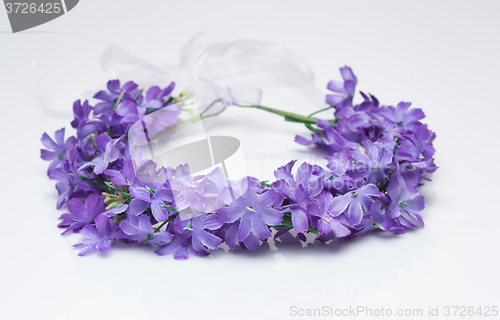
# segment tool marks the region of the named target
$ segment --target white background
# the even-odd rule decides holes
[[[0,102],[1,106],[0,225],[0,319],[291,319],[290,307],[308,308],[368,306],[374,308],[424,308],[438,306],[442,319],[446,305],[482,306],[500,305],[499,246],[499,139],[500,30],[500,1],[175,1],[89,1],[82,1],[66,15],[46,24],[18,34],[11,34],[5,10],[0,7]],[[308,61],[317,75],[316,85],[322,89],[330,78],[339,78],[338,68],[346,64],[352,66],[359,80],[359,88],[374,93],[384,104],[394,104],[404,99],[425,110],[427,123],[436,133],[436,163],[440,168],[423,191],[427,201],[423,216],[427,227],[401,236],[392,236],[378,233],[328,246],[301,247],[293,243],[273,252],[265,248],[254,253],[217,251],[212,257],[176,261],[169,257],[159,257],[146,248],[119,247],[102,256],[95,254],[82,258],[71,245],[79,240],[78,236],[61,237],[57,227],[59,212],[55,209],[56,191],[45,174],[47,166],[39,157],[41,133],[69,125],[69,119],[56,119],[43,112],[32,66],[34,59],[50,82],[54,100],[69,109],[81,92],[101,86],[107,77],[99,64],[99,56],[112,43],[154,64],[175,64],[183,44],[199,31],[207,31],[230,40],[252,38],[273,42],[290,49]],[[257,156],[262,165],[248,166],[251,174],[272,179],[272,169],[292,158],[305,160],[308,156],[303,148],[293,143],[293,135],[307,132],[303,127],[254,110],[230,109],[219,117],[210,130],[228,132],[240,139],[248,156]]]

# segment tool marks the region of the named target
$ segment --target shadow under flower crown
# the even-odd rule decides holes
[[[154,247],[158,255],[172,254],[176,259],[187,259],[189,255],[206,256],[224,243],[232,250],[237,246],[254,251],[271,236],[277,239],[292,230],[305,242],[305,233],[315,233],[317,241],[326,242],[334,238],[355,237],[375,229],[400,234],[405,233],[408,228],[423,227],[424,223],[419,213],[424,209],[424,199],[417,190],[435,169],[433,141],[436,135],[421,121],[425,116],[421,109],[410,108],[410,103],[402,102],[395,106],[382,106],[374,96],[361,93],[364,102],[353,106],[357,78],[348,66],[340,69],[343,81],[330,81],[327,87],[332,93],[326,96],[327,107],[307,116],[300,115],[258,105],[236,106],[259,109],[283,116],[286,120],[303,123],[313,132],[310,138],[296,136],[294,141],[305,146],[314,145],[326,151],[327,167],[303,163],[292,173],[295,160],[275,170],[276,181],[269,183],[249,176],[237,182],[227,180],[218,168],[205,176],[190,177],[188,167],[163,168],[150,161],[135,164],[126,141],[130,127],[158,110],[167,110],[160,121],[166,126],[178,123],[183,96],[173,97],[174,83],[163,89],[153,86],[145,92],[132,82],[108,81],[107,90],[95,93],[96,105],[78,100],[73,105],[74,119],[71,123],[77,134],[65,140],[65,128],[55,131],[55,141],[45,133],[41,140],[46,149],[41,150],[42,159],[49,161],[48,176],[57,181],[58,209],[66,205],[69,212],[62,214],[58,226],[68,232],[81,233],[83,241],[73,246],[80,248],[79,256],[95,250],[106,251],[117,241],[128,243],[146,243]],[[312,116],[328,109],[334,110],[335,119],[320,119]],[[190,207],[195,214],[183,217],[184,207]],[[209,108],[201,113],[203,119],[221,112],[205,115]],[[182,196],[183,204],[175,199],[174,193]],[[231,196],[234,191],[239,191],[238,197]]]

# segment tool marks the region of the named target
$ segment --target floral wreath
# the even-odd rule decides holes
[[[425,116],[421,109],[411,108],[409,102],[401,102],[395,106],[382,106],[373,95],[360,92],[363,102],[353,105],[357,79],[350,67],[339,68],[344,81],[330,81],[326,87],[333,93],[326,95],[327,107],[306,116],[258,105],[232,105],[263,110],[282,116],[289,121],[303,123],[312,133],[310,138],[296,136],[295,141],[302,145],[319,147],[326,152],[326,167],[303,163],[292,173],[296,160],[275,170],[276,181],[272,182],[247,177],[237,182],[229,182],[221,170],[216,169],[206,175],[190,176],[187,165],[172,168],[158,167],[152,160],[135,163],[127,143],[129,129],[134,123],[144,121],[148,115],[163,110],[162,123],[167,126],[181,122],[179,116],[186,93],[173,97],[175,82],[163,89],[153,86],[144,91],[133,82],[121,84],[119,80],[108,81],[107,90],[98,92],[93,96],[98,102],[93,106],[86,100],[73,103],[74,119],[71,123],[77,134],[65,139],[65,128],[55,131],[55,140],[45,133],[41,140],[46,149],[41,149],[41,158],[50,162],[47,175],[56,182],[58,195],[57,209],[67,206],[68,212],[61,215],[58,227],[66,230],[61,234],[79,233],[84,239],[73,246],[81,249],[78,255],[82,256],[92,251],[106,252],[116,242],[149,244],[160,255],[172,254],[175,259],[187,259],[190,255],[205,256],[221,246],[232,249],[238,246],[253,251],[271,238],[278,239],[292,230],[301,241],[306,241],[306,233],[316,234],[315,241],[327,242],[335,238],[353,238],[375,230],[401,234],[412,228],[425,226],[419,213],[424,209],[424,198],[417,190],[435,169],[433,141],[436,135],[421,121]],[[318,112],[333,110],[335,119],[326,120],[314,117]],[[220,100],[215,101],[200,114],[202,119],[217,115],[225,109],[210,113],[210,108]],[[241,190],[238,197],[231,196],[233,190]],[[181,195],[182,201],[176,200],[174,194]]]

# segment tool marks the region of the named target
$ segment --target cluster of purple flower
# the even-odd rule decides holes
[[[94,250],[107,251],[116,240],[128,243],[146,243],[153,246],[159,255],[172,254],[177,259],[185,259],[191,255],[205,256],[224,243],[232,249],[238,246],[254,251],[271,237],[278,238],[293,229],[302,241],[306,232],[316,233],[318,241],[327,241],[336,237],[354,237],[376,229],[400,234],[413,227],[423,227],[423,221],[419,213],[424,207],[424,200],[417,189],[431,172],[435,171],[433,141],[436,135],[420,122],[424,115],[421,109],[410,109],[410,104],[402,102],[395,106],[381,106],[374,96],[361,93],[365,101],[353,106],[353,101],[357,80],[349,67],[342,67],[341,72],[344,82],[331,81],[327,87],[334,93],[326,96],[326,101],[335,111],[335,120],[317,120],[311,139],[297,136],[295,141],[304,145],[316,145],[326,150],[327,168],[305,163],[301,164],[293,175],[294,160],[275,171],[276,181],[270,184],[251,177],[236,182],[227,180],[219,168],[205,176],[190,177],[187,166],[172,168],[159,167],[152,161],[134,162],[127,142],[129,129],[136,122],[148,123],[148,115],[165,109],[160,122],[165,126],[177,123],[181,106],[171,94],[174,88],[173,83],[166,88],[152,87],[144,94],[133,81],[122,85],[116,80],[110,81],[106,91],[100,91],[94,96],[99,102],[92,107],[88,101],[75,101],[73,108],[75,117],[71,124],[77,135],[64,139],[65,129],[57,130],[54,140],[44,133],[42,142],[46,148],[41,151],[42,159],[50,161],[48,176],[57,181],[56,188],[59,194],[57,209],[67,205],[68,212],[61,215],[60,228],[83,235],[83,241],[74,246],[81,248],[80,256]]]

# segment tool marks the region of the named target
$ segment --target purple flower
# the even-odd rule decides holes
[[[164,231],[155,233],[152,227],[151,218],[147,215],[142,215],[138,217],[133,215],[128,215],[127,220],[121,221],[120,226],[121,230],[127,235],[127,239],[137,242],[143,242],[147,241],[150,245],[165,245],[171,242],[172,236],[168,231]]]
[[[178,122],[179,115],[182,107],[180,104],[170,104],[149,114],[146,114],[142,119],[142,123],[141,127],[146,127],[148,136],[153,137],[156,135],[160,134],[168,128],[174,125]]]
[[[424,112],[420,109],[409,109],[412,103],[406,102],[400,102],[396,107],[390,106],[381,108],[381,114],[389,121],[395,125],[405,128],[409,130],[413,130],[414,129],[421,124],[419,120],[425,117]]]
[[[110,80],[107,85],[108,91],[100,91],[93,97],[101,101],[94,106],[93,110],[96,121],[103,123],[107,126],[107,132],[112,137],[118,137],[126,135],[132,123],[134,123],[139,117],[137,106],[142,103],[143,99],[142,93],[134,82],[127,82],[121,88],[119,80]]]
[[[239,224],[233,224],[226,235],[226,241],[231,248],[234,248],[237,242],[243,242],[246,248],[252,251],[259,247],[259,239],[263,240],[267,239],[271,236],[271,232],[268,226],[276,225],[280,225],[283,219],[283,215],[280,210],[272,207],[281,204],[284,197],[274,190],[270,189],[262,192],[260,182],[254,178],[249,177],[245,179],[248,185],[245,193],[233,201],[230,205],[217,210],[218,216],[221,222],[231,224],[239,220]]]
[[[387,190],[387,195],[390,199],[390,203],[387,209],[387,216],[392,219],[397,218],[405,227],[413,227],[415,224],[421,227],[424,227],[424,222],[418,212],[422,211],[424,208],[424,198],[418,194],[418,192],[414,186],[414,182],[410,180],[405,181],[399,171],[395,171],[391,176]]]
[[[71,175],[65,170],[62,168],[55,168],[49,176],[50,179],[57,180],[56,186],[59,196],[57,202],[57,209],[59,209],[71,199],[75,193],[76,181],[75,177]]]
[[[416,127],[414,133],[409,133],[403,134],[396,150],[397,155],[399,160],[405,160],[411,162],[418,162],[422,161],[429,160],[434,156],[435,150],[432,143],[435,138],[435,134],[427,128],[427,125],[420,125]]]
[[[340,70],[342,77],[344,81],[343,82],[332,80],[327,84],[327,89],[335,93],[326,95],[326,103],[332,106],[341,107],[347,107],[352,106],[352,98],[355,92],[355,88],[357,84],[357,79],[350,67],[344,65]]]
[[[191,221],[192,229],[191,233],[192,243],[193,248],[197,251],[201,253],[208,253],[207,248],[214,249],[219,247],[222,241],[223,240],[206,230],[216,230],[222,226],[222,224],[216,214],[208,214],[193,218]]]
[[[133,124],[139,121],[143,121],[143,125],[148,127],[149,135],[153,136],[167,127],[177,122],[180,106],[176,105],[170,105],[167,112],[162,112],[152,116],[148,116],[151,112],[162,110],[170,101],[165,98],[171,94],[175,86],[173,82],[163,90],[156,86],[150,88],[147,92],[145,99],[142,94],[142,90],[139,90],[136,84],[132,82],[128,82],[121,87],[118,80],[108,81],[108,91],[100,91],[93,97],[102,101],[94,107],[94,113],[98,119],[98,123],[105,123],[109,128],[109,135],[112,137],[119,137],[125,135]]]
[[[110,206],[111,208],[106,207],[107,210],[101,213],[104,215],[108,217],[113,217],[122,213],[126,211],[128,207],[128,204],[118,204],[115,206]],[[133,217],[133,215],[129,215],[129,217]]]
[[[91,193],[85,201],[85,205],[80,199],[71,199],[68,204],[69,213],[65,213],[60,217],[63,221],[59,223],[58,227],[63,228],[67,227],[67,230],[61,234],[65,234],[70,231],[75,231],[79,230],[86,225],[92,222],[96,216],[104,211],[104,205],[103,198],[96,193]]]
[[[364,152],[358,151],[348,151],[350,158],[354,161],[352,169],[347,173],[355,179],[366,179],[366,184],[385,184],[388,171],[389,171],[393,156],[385,149],[383,145],[380,145],[369,140],[364,140],[362,143],[364,147]]]
[[[167,170],[169,176],[168,180],[174,196],[174,203],[175,207],[180,213],[183,220],[205,214],[214,212],[218,209],[232,202],[233,198],[227,181],[221,168],[217,167],[211,172],[205,176],[200,176],[192,177],[189,172],[189,168],[186,164],[185,166],[180,166],[174,170],[171,169]]]
[[[147,161],[138,167],[134,176],[132,164],[128,162],[125,162],[123,173],[123,177],[112,171],[107,171],[109,174],[114,175],[114,180],[120,183],[117,185],[124,185],[134,179],[129,188],[132,199],[128,206],[128,213],[134,215],[138,215],[144,212],[147,208],[151,208],[154,218],[159,222],[167,220],[171,214],[166,207],[171,207],[173,200],[172,190],[167,187],[167,174],[164,168],[156,170],[156,164],[151,161]]]
[[[125,145],[121,142],[121,138],[112,140],[108,135],[102,134],[95,137],[95,147],[97,154],[91,161],[87,162],[80,167],[79,170],[82,171],[87,168],[92,166],[94,167],[93,172],[96,174],[101,174],[108,168],[109,164],[113,162],[122,157],[121,149]]]
[[[67,146],[77,143],[75,137],[69,137],[66,141],[64,140],[65,130],[63,127],[62,129],[55,131],[55,141],[46,134],[48,133],[44,133],[41,139],[42,143],[47,149],[41,149],[41,158],[47,161],[51,161],[47,173],[49,176],[55,168],[56,168],[61,164],[65,154]]]
[[[121,124],[132,124],[138,121],[143,117],[145,113],[145,109],[138,110],[137,101],[133,100],[124,100],[120,102],[115,110],[116,114],[111,119],[112,123],[116,125]],[[115,116],[118,115],[119,117]]]
[[[81,142],[85,141],[84,139],[89,136],[89,135],[94,133],[97,134],[101,134],[105,132],[108,132],[109,128],[106,124],[99,120],[92,120],[94,121],[90,121],[86,122],[79,127],[78,126],[77,133],[77,137],[80,141]]]
[[[141,103],[140,108],[144,108],[144,113],[147,110],[157,110],[164,107],[165,103],[164,98],[170,95],[173,91],[175,87],[175,82],[171,82],[165,89],[161,89],[157,86],[150,87],[146,94],[144,101]]]
[[[367,226],[364,228],[371,230],[376,229],[377,227],[384,231],[391,232],[397,234],[402,234],[406,232],[406,227],[400,223],[399,218],[391,218],[387,216],[387,212],[386,208],[389,203],[387,200],[384,204],[383,201],[375,201],[372,205],[369,211],[371,212],[371,219],[366,221]],[[374,225],[369,227],[368,223],[372,223]]]
[[[103,215],[99,214],[95,219],[95,227],[89,223],[82,229],[80,233],[84,238],[83,242],[73,245],[75,247],[82,248],[78,255],[83,256],[92,251],[97,250],[103,252],[111,248],[112,240],[115,239],[124,238],[125,234],[121,230],[118,225],[112,222],[111,219]]]
[[[344,237],[352,233],[349,229],[350,224],[347,218],[336,210],[333,194],[327,191],[322,191],[315,199],[315,201],[308,204],[308,210],[312,216],[317,217],[317,219],[313,219],[313,224],[321,234],[326,235],[333,231],[336,237]]]
[[[89,192],[100,192],[103,190],[91,179],[81,179],[79,176],[79,172],[78,168],[83,164],[87,156],[78,145],[69,145],[67,148],[62,167],[62,171],[58,173],[59,177],[58,178],[51,176],[50,177],[65,183],[67,185],[67,189],[70,193],[70,198],[86,196]],[[77,195],[83,191],[84,195]],[[94,176],[91,178],[95,178],[95,174]]]
[[[109,128],[99,119],[92,119],[89,117],[92,107],[86,99],[82,104],[81,100],[76,100],[73,105],[74,119],[71,123],[73,128],[77,129],[77,133],[76,135],[80,143],[84,139],[91,134],[99,134],[108,131]]]
[[[317,126],[323,130],[312,134],[312,139],[308,139],[304,137],[296,135],[295,142],[304,145],[310,145],[315,144],[320,147],[326,149],[328,155],[332,155],[338,152],[347,148],[352,149],[357,148],[359,145],[346,139],[346,138],[339,133],[337,129],[332,126],[330,122],[322,119],[317,119]]]
[[[309,223],[307,210],[307,206],[311,198],[315,197],[323,190],[324,184],[324,179],[323,170],[319,167],[304,163],[298,168],[295,178],[292,176],[291,170],[296,161],[291,161],[286,165],[277,169],[275,173],[277,181],[272,184],[274,188],[289,199],[290,203],[282,209],[291,211],[292,223],[295,231],[299,233],[306,232],[309,228]]]
[[[172,206],[173,196],[171,190],[165,188],[156,190],[150,188],[138,187],[131,190],[131,195],[134,197],[131,201],[128,207],[128,213],[132,215],[138,215],[142,213],[149,207],[150,207],[154,217],[158,222],[166,221],[169,217],[169,212],[165,206]]]
[[[131,159],[126,159],[122,167],[121,171],[113,169],[108,169],[103,172],[105,175],[109,176],[109,180],[116,186],[127,186],[135,182],[136,178],[133,166]]]
[[[222,224],[215,214],[210,214],[206,215],[198,216],[190,220],[181,220],[179,216],[176,217],[173,224],[169,224],[167,229],[175,235],[172,241],[167,245],[155,251],[159,255],[173,254],[175,259],[187,259],[190,253],[199,256],[205,256],[209,255],[208,249],[214,249],[218,248],[222,240],[208,230],[216,230],[221,227]]]
[[[352,172],[355,165],[353,160],[350,156],[350,150],[345,150],[345,151],[338,153],[333,156],[328,156],[324,158],[328,161],[327,168],[332,171],[328,173],[329,177],[325,181],[325,187],[331,191],[335,191],[342,194],[348,192],[361,186],[362,182],[360,179],[356,179],[349,175],[348,172]]]
[[[192,249],[191,238],[186,236],[186,238],[180,235],[176,235],[169,244],[155,251],[155,253],[161,256],[171,254],[173,255],[174,259],[179,260],[183,260],[189,258],[190,252],[196,255],[201,256],[205,256],[209,254],[197,254],[196,250]]]
[[[369,184],[360,188],[334,198],[331,205],[331,211],[334,216],[345,212],[351,227],[355,227],[360,224],[363,218],[363,213],[368,210],[373,202],[372,197],[380,197],[382,195],[376,186],[372,184]]]
[[[182,105],[170,96],[175,86],[173,82],[164,89],[154,86],[144,91],[132,82],[109,81],[106,89],[93,96],[99,101],[93,108],[88,101],[76,100],[73,105],[74,118],[71,124],[77,135],[64,140],[64,129],[58,130],[53,140],[45,133],[41,139],[45,149],[41,150],[41,158],[50,162],[48,176],[55,180],[58,194],[57,208],[68,205],[68,212],[61,215],[59,227],[83,235],[83,241],[74,246],[81,249],[79,256],[94,250],[105,252],[116,239],[126,239],[126,243],[148,243],[154,246],[158,255],[172,254],[175,259],[187,259],[190,255],[205,256],[225,242],[231,249],[239,245],[254,251],[277,230],[274,237],[280,237],[293,229],[301,241],[306,241],[305,231],[320,234],[316,239],[323,242],[340,237],[355,237],[376,229],[403,234],[407,229],[424,225],[419,212],[424,208],[424,200],[417,190],[428,177],[427,173],[435,171],[433,142],[436,135],[419,121],[425,116],[420,109],[411,109],[409,103],[401,102],[395,107],[381,105],[373,95],[360,92],[363,102],[352,105],[358,79],[347,66],[340,69],[343,81],[329,81],[326,101],[335,111],[335,119],[318,119],[311,138],[296,136],[295,141],[301,144],[318,146],[326,151],[327,169],[303,162],[292,175],[294,160],[275,171],[276,181],[269,185],[250,177],[234,182],[228,181],[219,167],[207,175],[192,176],[187,165],[176,168],[157,168],[155,161],[142,159],[150,139],[168,138],[167,131],[178,123]]]
[[[89,116],[90,112],[92,109],[87,100],[84,101],[82,105],[81,100],[76,100],[73,105],[74,120],[71,123],[72,127],[76,129],[89,121]]]
[[[375,120],[373,120],[373,116],[369,114],[364,111],[357,111],[351,107],[347,108],[342,108],[342,115],[339,115],[340,111],[335,114],[339,119],[336,125],[336,129],[340,134],[343,137],[347,140],[352,142],[356,142],[360,143],[362,140],[378,138],[380,132],[376,126]]]
[[[155,189],[160,189],[165,185],[168,178],[166,171],[167,170],[163,168],[157,169],[157,164],[151,160],[141,161],[135,162],[134,159],[127,158],[125,161],[123,166],[122,175],[119,179],[123,179],[127,184],[131,184],[131,188],[140,187],[149,187]],[[115,177],[119,177],[118,175]]]
[[[94,95],[94,98],[100,100],[101,102],[94,106],[94,114],[99,115],[104,113],[108,113],[113,110],[115,106],[120,98],[120,101],[125,100],[132,101],[136,100],[136,95],[140,102],[140,92],[138,86],[134,82],[130,81],[126,83],[120,88],[120,80],[110,80],[107,84],[108,91],[100,91]]]

